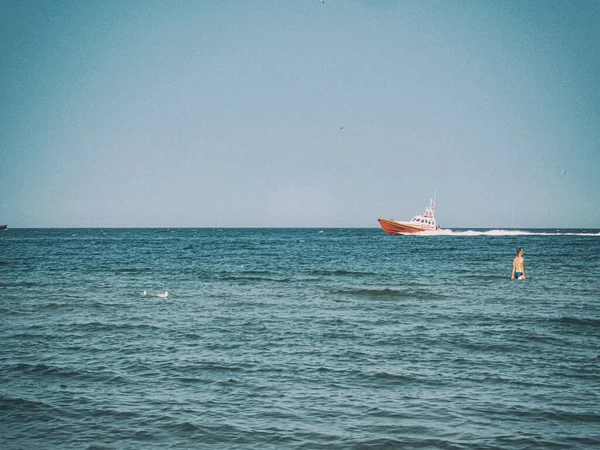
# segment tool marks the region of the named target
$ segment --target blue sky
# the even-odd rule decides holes
[[[319,0],[109,1],[26,1],[4,1],[0,18],[0,222],[13,227],[377,227],[377,217],[407,219],[424,206],[437,188],[437,220],[444,227],[600,227],[600,3],[593,1],[464,1]]]

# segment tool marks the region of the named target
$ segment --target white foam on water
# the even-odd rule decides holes
[[[540,232],[532,231],[512,230],[494,229],[485,231],[477,230],[454,231],[451,229],[443,229],[435,231],[425,231],[417,233],[403,233],[408,235],[425,236],[464,236],[468,237],[473,236],[587,236],[600,237],[600,233],[580,232],[562,232],[558,230],[555,232]]]

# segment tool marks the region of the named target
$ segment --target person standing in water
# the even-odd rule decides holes
[[[525,265],[523,256],[524,252],[522,248],[517,248],[517,255],[514,259],[512,269],[511,279],[518,279],[516,280],[526,279],[525,270]]]

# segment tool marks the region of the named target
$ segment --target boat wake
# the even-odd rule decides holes
[[[555,231],[546,230],[542,231],[512,230],[495,229],[489,230],[462,230],[443,229],[435,231],[425,231],[417,233],[405,233],[407,234],[421,236],[485,236],[585,236],[600,237],[600,232],[579,231],[563,230],[559,229]]]

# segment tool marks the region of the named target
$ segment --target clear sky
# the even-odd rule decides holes
[[[16,227],[378,227],[377,217],[408,219],[427,204],[437,188],[437,220],[443,227],[600,227],[600,1],[545,1],[324,0],[177,0],[71,1],[3,0],[0,15],[0,222]]]

